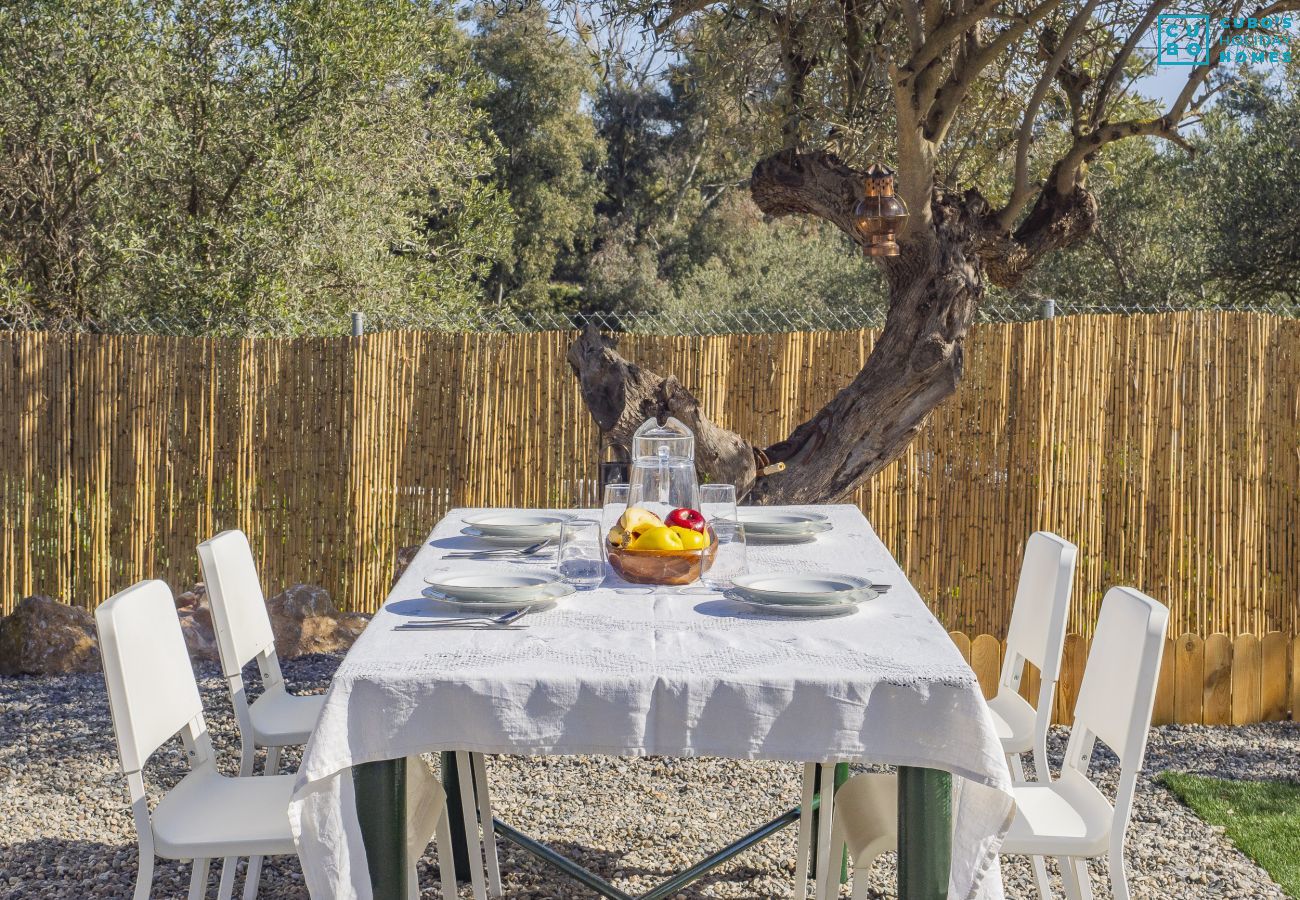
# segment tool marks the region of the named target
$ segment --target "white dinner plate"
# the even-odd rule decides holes
[[[567,583],[559,582],[549,586],[539,595],[529,599],[484,599],[472,600],[446,595],[431,587],[423,589],[423,597],[436,602],[439,608],[447,608],[465,611],[487,612],[504,612],[517,609],[527,609],[533,612],[542,611],[551,607],[559,600],[576,593],[576,589]]]
[[[564,514],[504,511],[477,515],[462,520],[466,525],[478,531],[483,536],[508,537],[531,537],[534,541],[547,537],[558,536],[560,526],[572,517]]]
[[[439,593],[461,600],[475,601],[480,600],[511,602],[530,599],[542,595],[548,587],[563,579],[557,572],[508,570],[484,568],[436,575],[424,578]]]
[[[461,534],[483,542],[495,547],[506,548],[523,548],[539,542],[548,540],[555,541],[558,537],[558,531],[554,534],[532,532],[511,536],[486,534],[476,528],[463,528]]]
[[[828,522],[812,523],[806,531],[785,533],[775,532],[753,531],[746,525],[746,543],[769,545],[774,544],[800,544],[816,541],[819,536],[834,529],[832,523]]]
[[[818,513],[793,512],[772,510],[760,508],[743,508],[737,511],[739,520],[744,526],[747,534],[780,534],[787,535],[808,533],[819,527],[829,530],[830,524],[828,516]]]
[[[737,590],[725,592],[725,597],[756,611],[773,615],[797,617],[835,617],[855,613],[868,598],[864,596],[842,602],[830,603],[780,603],[763,600],[745,594]]]
[[[734,589],[750,599],[764,602],[797,605],[842,603],[851,600],[865,600],[875,596],[871,589],[871,580],[859,576],[834,573],[797,574],[761,573],[741,575],[733,579]]]

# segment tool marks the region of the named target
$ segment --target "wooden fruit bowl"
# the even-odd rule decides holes
[[[710,568],[717,553],[717,542],[715,537],[707,547],[697,550],[672,551],[630,550],[610,546],[608,550],[609,561],[614,570],[626,581],[639,584],[682,585],[693,583]]]

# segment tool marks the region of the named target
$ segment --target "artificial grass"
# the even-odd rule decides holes
[[[1300,898],[1300,783],[1283,781],[1237,781],[1166,771],[1158,779],[1200,817],[1211,824],[1223,827],[1233,844],[1266,871],[1292,898]]]

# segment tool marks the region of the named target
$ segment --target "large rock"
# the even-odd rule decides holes
[[[100,658],[93,616],[85,610],[42,596],[31,596],[21,600],[12,614],[0,621],[0,675],[28,674],[39,675],[92,672],[100,670]]]
[[[368,624],[369,617],[363,614],[340,614],[328,593],[322,587],[298,583],[267,601],[278,656],[285,659],[312,653],[334,653],[346,651]]]
[[[190,655],[192,659],[214,662],[219,662],[220,656],[214,629],[210,605],[204,583],[199,583],[192,586],[188,591],[175,595],[175,602],[183,636]]]

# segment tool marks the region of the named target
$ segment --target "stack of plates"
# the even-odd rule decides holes
[[[784,615],[811,616],[841,615],[856,611],[859,605],[878,596],[869,579],[853,575],[829,573],[812,575],[761,574],[742,575],[734,579],[734,587],[728,596],[757,610]]]
[[[747,540],[753,540],[759,543],[801,543],[816,540],[817,536],[832,529],[832,524],[827,516],[817,513],[769,510],[761,508],[743,508],[737,511],[739,520],[744,527]]]
[[[424,595],[462,607],[471,607],[485,611],[522,609],[542,606],[575,592],[573,588],[564,582],[559,574],[545,571],[533,572],[476,570],[454,573],[440,573],[425,579],[431,586]]]
[[[572,517],[558,513],[502,511],[482,514],[462,520],[468,526],[462,533],[501,547],[524,547],[541,541],[558,539],[561,525]]]

